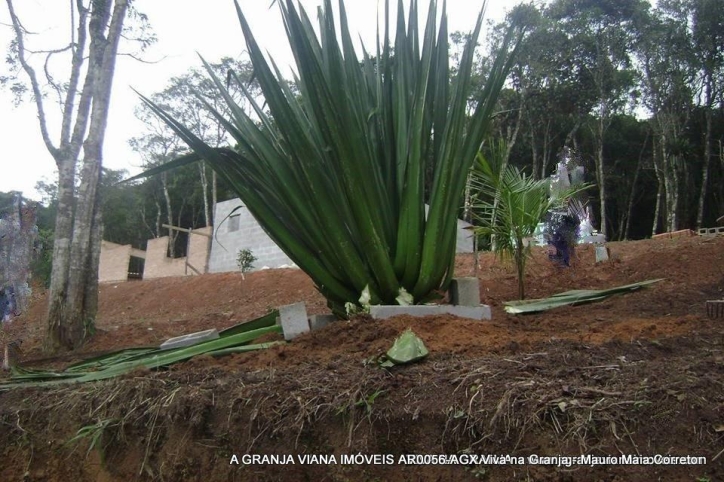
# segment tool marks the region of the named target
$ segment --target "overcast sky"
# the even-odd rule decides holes
[[[200,67],[197,52],[209,61],[215,62],[224,56],[242,58],[245,46],[232,0],[135,0],[136,8],[147,15],[158,40],[142,57],[155,63],[142,63],[127,57],[118,58],[104,151],[104,165],[114,169],[126,169],[133,173],[140,172],[141,157],[127,146],[129,138],[143,134],[143,125],[134,117],[134,109],[139,102],[131,87],[146,95],[162,90],[171,77],[183,74],[191,67]],[[34,187],[37,181],[44,179],[51,181],[55,179],[55,163],[42,142],[35,106],[29,99],[19,107],[13,107],[12,96],[6,91],[0,90],[0,129],[3,151],[0,174],[0,191],[21,190],[26,197],[37,198]],[[66,45],[69,39],[68,1],[52,0],[15,0],[15,9],[27,29],[35,33],[27,43],[31,49],[56,48]],[[240,5],[247,16],[260,45],[270,53],[280,65],[290,64],[291,58],[278,7],[269,8],[270,0],[240,0]],[[369,50],[374,45],[378,2],[373,0],[346,0],[351,31],[360,35]],[[482,4],[480,0],[448,0],[449,31],[470,31]],[[505,11],[518,1],[488,0],[486,20],[502,20]],[[12,37],[7,7],[3,1],[0,7],[0,46],[5,50]],[[59,109],[49,96],[46,100],[52,140],[58,142]],[[311,17],[322,0],[301,0]],[[33,60],[40,73],[44,57],[34,56]],[[58,60],[57,73],[69,62]],[[7,73],[7,66],[1,66],[0,75]]]

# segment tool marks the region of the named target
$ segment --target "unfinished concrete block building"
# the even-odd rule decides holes
[[[239,199],[234,199],[216,204],[214,219],[216,224],[212,240],[209,264],[209,272],[214,273],[232,271],[238,271],[237,260],[238,254],[241,249],[249,249],[257,259],[254,264],[253,271],[264,267],[277,268],[284,266],[290,266],[294,263],[286,255],[271,239]]]
[[[237,259],[240,250],[248,248],[257,259],[251,271],[267,268],[294,267],[293,262],[271,239],[238,198],[218,203],[214,211],[215,226],[191,230],[172,228],[178,230],[188,232],[188,255],[183,258],[171,258],[167,257],[168,237],[161,237],[148,240],[146,251],[135,249],[128,245],[124,246],[104,241],[101,248],[100,282],[119,282],[128,279],[130,257],[137,257],[146,259],[142,278],[147,279],[201,274],[238,271]],[[457,253],[470,253],[473,249],[472,232],[467,228],[471,225],[458,219],[457,242]]]

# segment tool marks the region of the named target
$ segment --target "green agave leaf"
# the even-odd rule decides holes
[[[539,312],[544,311],[562,306],[579,304],[601,300],[616,294],[634,291],[648,285],[662,281],[664,279],[653,279],[645,281],[603,290],[573,290],[557,294],[549,298],[505,302],[505,311],[512,314],[522,314]]]
[[[265,349],[285,342],[273,342],[249,345],[248,343],[267,333],[282,333],[282,328],[276,325],[277,310],[251,321],[239,324],[220,332],[220,338],[185,347],[168,350],[161,350],[157,348],[131,348],[99,356],[73,364],[63,372],[58,372],[24,369],[17,367],[13,368],[12,377],[8,383],[0,383],[0,389],[8,389],[20,386],[53,384],[67,382],[86,382],[102,380],[122,375],[138,368],[156,368],[183,361],[198,355],[206,354],[217,356]]]
[[[265,349],[286,344],[286,342],[280,341],[275,342],[270,342],[266,343],[256,344],[234,347],[218,350],[207,352],[206,355],[217,357],[231,354],[262,350]]]
[[[428,351],[423,342],[409,327],[405,332],[396,339],[392,347],[387,351],[386,356],[387,360],[397,365],[406,364],[414,362],[424,358],[428,355]]]

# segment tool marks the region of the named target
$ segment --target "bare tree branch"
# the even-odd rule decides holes
[[[67,46],[59,49],[45,50],[32,50],[26,47],[25,51],[28,53],[35,54],[51,54],[60,53],[68,50],[72,48],[72,47],[71,43]]]
[[[47,149],[56,160],[56,163],[59,156],[59,150],[52,142],[49,135],[42,94],[35,70],[30,65],[27,61],[26,57],[24,36],[26,31],[20,22],[16,14],[12,0],[6,0],[17,42],[18,56],[19,61],[30,79],[35,100],[42,137]]]
[[[78,106],[75,124],[71,138],[71,127],[73,119],[73,110],[67,108],[64,113],[61,130],[61,139],[69,147],[73,160],[78,157],[87,126],[92,96],[92,88],[94,77],[87,74]],[[86,26],[90,9],[83,7],[82,0],[77,0],[77,6],[79,14],[77,31],[78,39],[71,63],[71,74],[65,103],[66,107],[74,105],[79,83],[82,66],[84,62],[84,53],[87,40]]]
[[[129,57],[139,62],[146,64],[157,64],[168,58],[168,56],[164,56],[160,59],[151,61],[152,60],[146,60],[142,59],[136,55],[131,53],[118,53],[118,56],[124,56]]]
[[[46,79],[49,85],[56,91],[58,98],[58,102],[60,106],[62,113],[63,105],[63,94],[61,86],[56,83],[50,73],[49,68],[49,63],[52,56],[59,53],[69,50],[72,47],[69,45],[67,47],[53,51],[48,52],[46,58],[44,65],[44,71]]]

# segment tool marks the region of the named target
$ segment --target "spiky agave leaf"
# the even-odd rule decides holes
[[[464,52],[451,90],[447,22],[444,3],[439,23],[437,1],[431,0],[423,30],[418,23],[418,4],[412,0],[406,22],[402,1],[398,1],[395,37],[391,41],[389,0],[385,2],[385,33],[373,59],[365,49],[360,62],[349,30],[344,1],[338,1],[339,23],[335,22],[331,0],[326,0],[319,12],[319,36],[305,11],[291,0],[278,2],[295,62],[298,93],[291,90],[275,64],[266,58],[237,2],[236,8],[248,50],[268,111],[263,110],[240,82],[254,117],[235,103],[221,80],[208,69],[231,114],[231,120],[211,110],[238,144],[235,149],[212,149],[150,101],[151,108],[187,142],[198,158],[204,158],[230,185],[269,235],[301,269],[308,273],[336,313],[344,316],[346,302],[358,303],[359,294],[367,287],[371,303],[394,303],[403,289],[417,300],[424,300],[432,291],[446,288],[454,267],[456,219],[466,175],[488,129],[495,102],[511,66],[516,37],[511,28],[471,118],[467,114],[474,50],[482,25],[482,12]],[[427,159],[432,163],[430,209],[426,220],[424,211]]]

